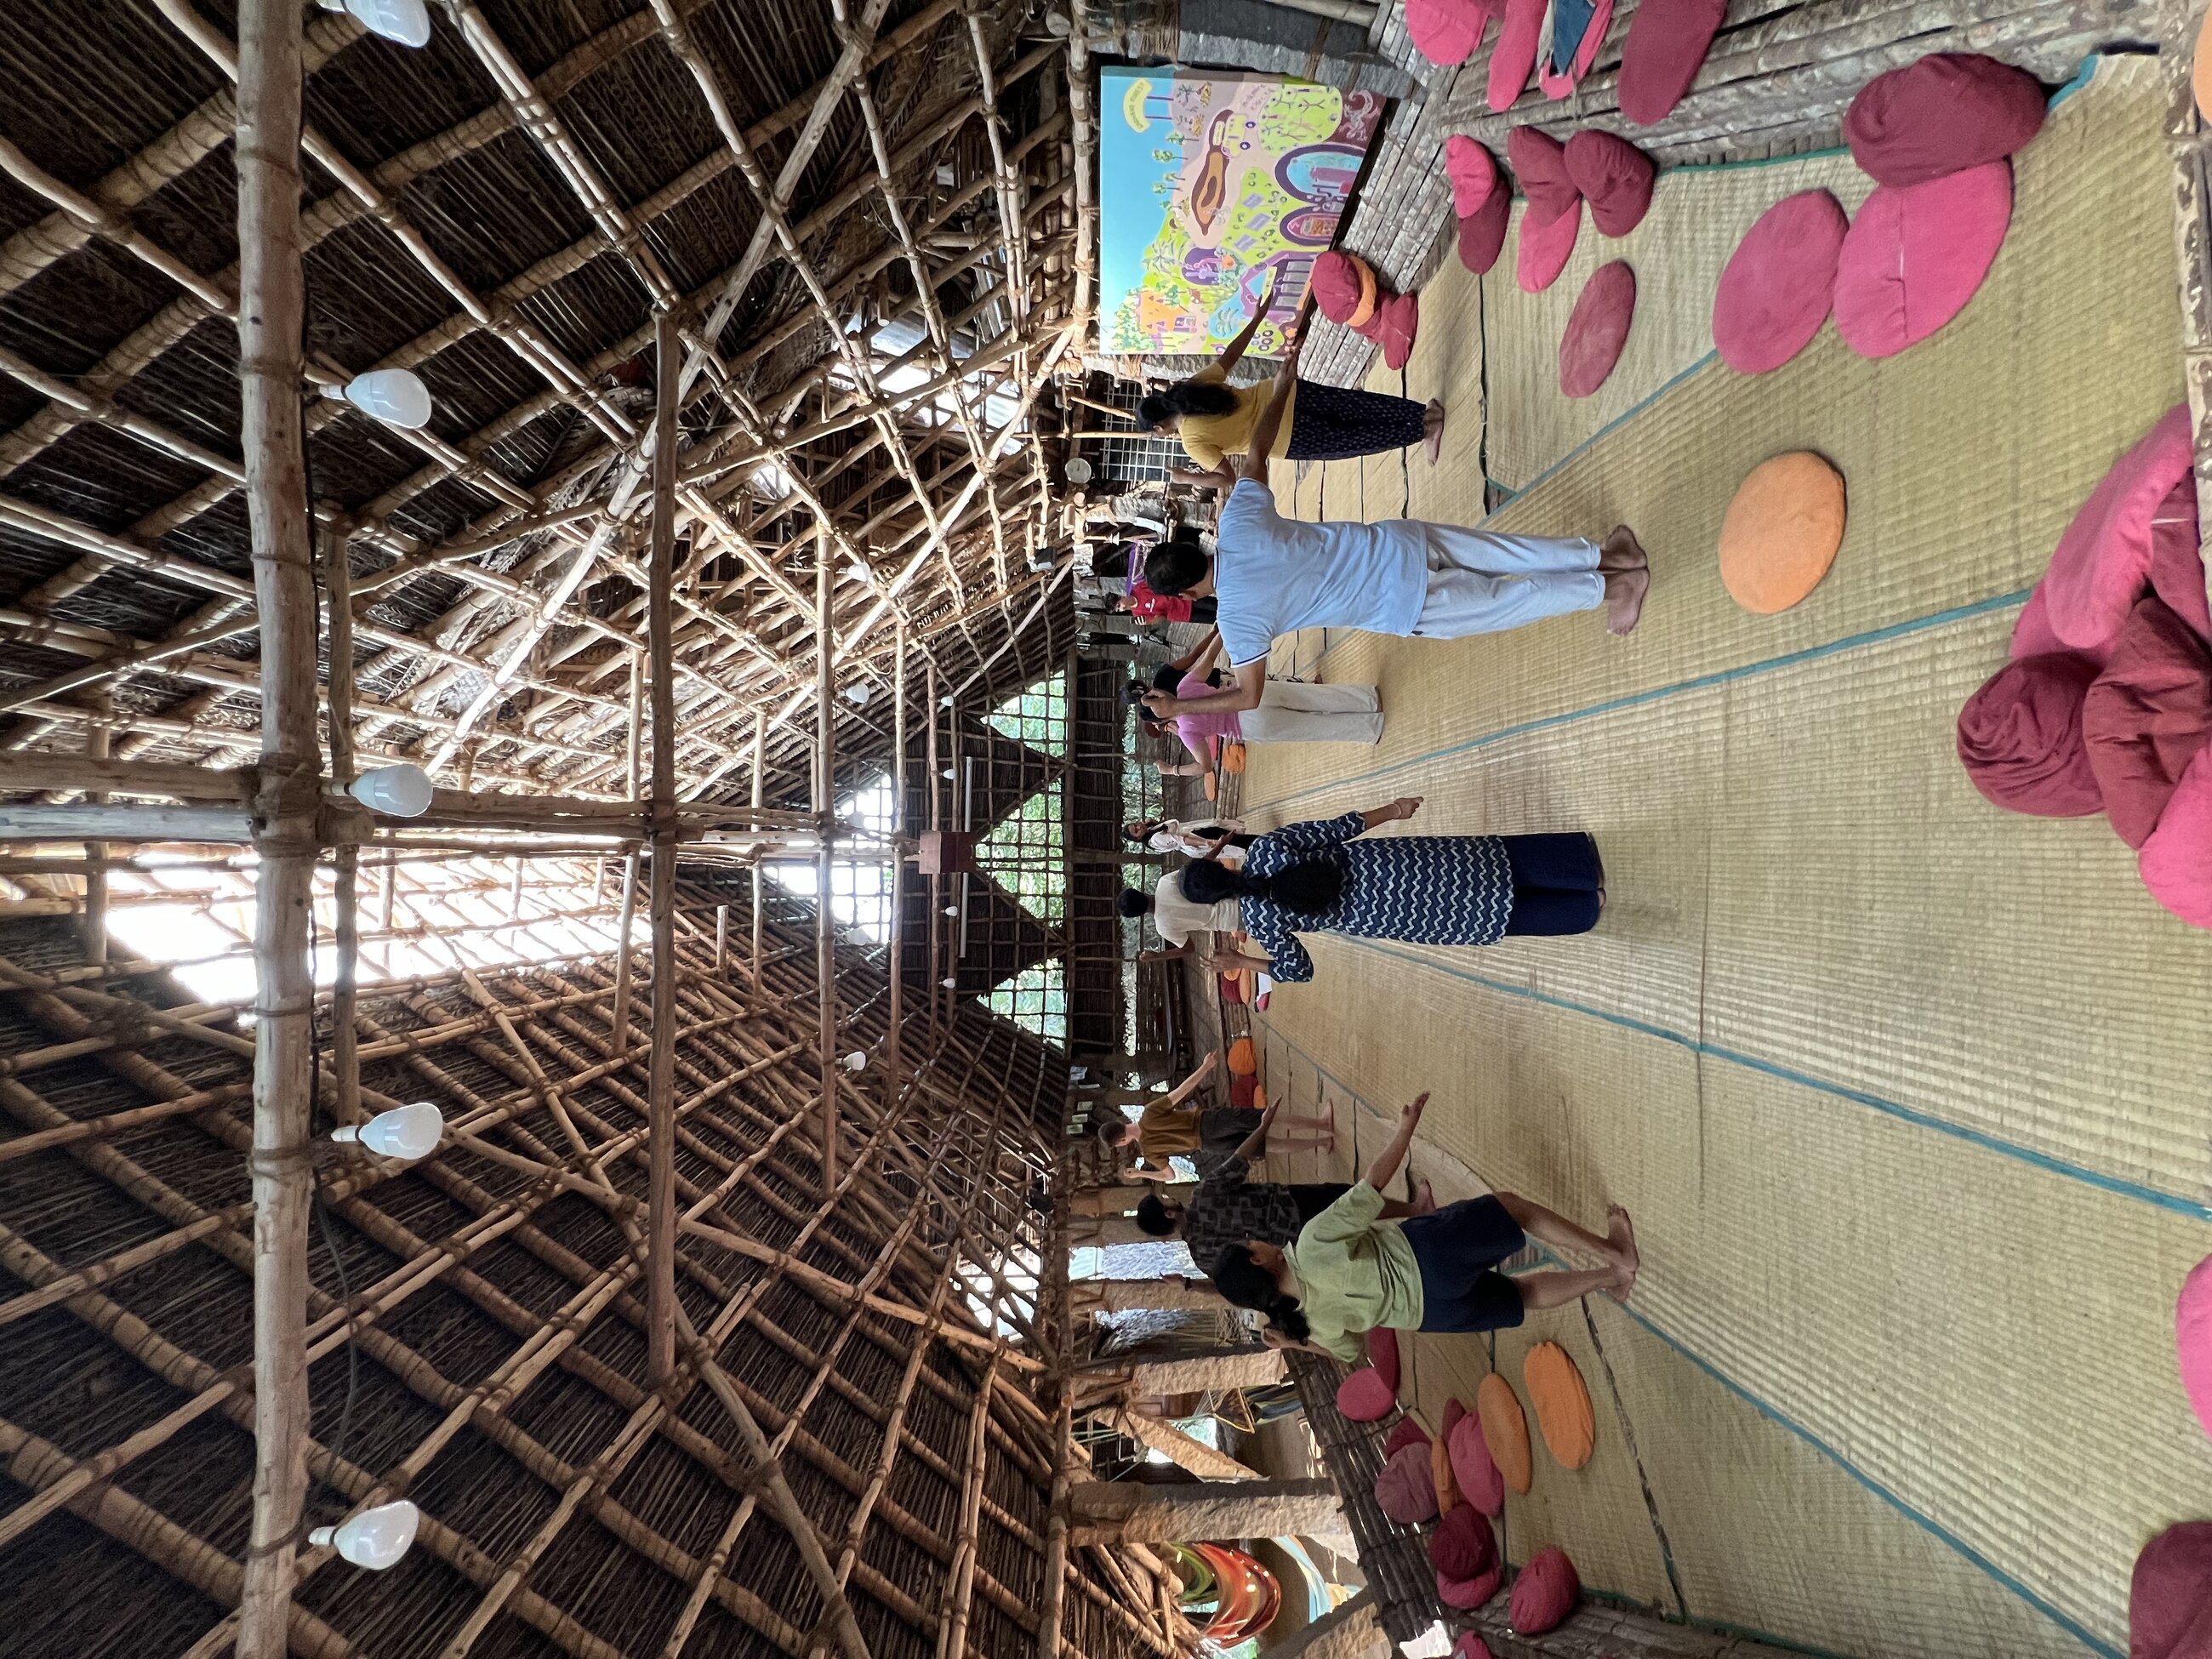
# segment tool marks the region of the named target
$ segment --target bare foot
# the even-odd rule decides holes
[[[1607,1287],[1607,1294],[1616,1301],[1625,1303],[1632,1292],[1637,1277],[1637,1268],[1628,1266],[1616,1267],[1613,1281]]]
[[[1424,1215],[1433,1213],[1437,1208],[1430,1182],[1425,1179],[1416,1182],[1411,1214]]]
[[[1425,409],[1425,451],[1428,463],[1433,466],[1439,461],[1445,421],[1445,408],[1440,400],[1431,398]]]
[[[1626,568],[1607,574],[1604,581],[1608,632],[1618,637],[1631,634],[1638,625],[1650,583],[1650,573],[1644,568]]]
[[[1636,1242],[1632,1221],[1626,1209],[1617,1204],[1608,1206],[1607,1239],[1616,1255],[1632,1278],[1640,1267],[1640,1254]]]
[[[1607,572],[1648,568],[1648,556],[1632,530],[1624,525],[1616,526],[1601,545],[1600,571]]]

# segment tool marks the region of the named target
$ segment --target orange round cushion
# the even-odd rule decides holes
[[[1247,752],[1243,744],[1232,742],[1224,745],[1220,758],[1222,770],[1231,775],[1241,775],[1245,771],[1247,763]]]
[[[2191,80],[2197,107],[2208,119],[2212,119],[2212,13],[2208,13],[2198,34],[2192,62]]]
[[[1476,1414],[1493,1462],[1510,1491],[1525,1495],[1532,1489],[1533,1461],[1525,1415],[1517,1397],[1504,1376],[1493,1371],[1483,1378],[1476,1395]]]
[[[1778,455],[1752,470],[1727,509],[1719,541],[1720,574],[1729,593],[1742,608],[1759,615],[1790,610],[1808,595],[1829,570],[1844,533],[1846,514],[1845,481],[1825,459],[1807,450]]]
[[[1267,1097],[1263,1085],[1259,1085],[1255,1080],[1254,1089],[1254,1109],[1264,1112],[1267,1107]]]
[[[1225,1059],[1231,1076],[1255,1076],[1258,1069],[1255,1048],[1250,1037],[1239,1037],[1230,1045]]]
[[[1585,1382],[1571,1357],[1558,1343],[1546,1341],[1533,1347],[1524,1359],[1523,1379],[1542,1438],[1553,1456],[1565,1469],[1578,1469],[1589,1461],[1594,1447],[1595,1420],[1591,1401]]]
[[[1377,277],[1371,265],[1356,254],[1346,255],[1358,283],[1358,296],[1351,313],[1344,320],[1346,326],[1357,329],[1366,324],[1376,314],[1379,301],[1379,288]]]

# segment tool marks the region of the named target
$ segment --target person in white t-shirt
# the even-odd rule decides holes
[[[1207,696],[1153,692],[1145,701],[1161,717],[1229,714],[1256,708],[1265,688],[1267,657],[1273,638],[1316,627],[1346,628],[1402,636],[1456,638],[1516,628],[1552,616],[1604,607],[1610,631],[1625,635],[1636,627],[1650,584],[1647,556],[1631,529],[1619,526],[1601,543],[1581,538],[1539,538],[1408,520],[1310,523],[1282,517],[1267,484],[1267,458],[1283,398],[1279,393],[1263,414],[1220,517],[1217,553],[1210,557],[1188,536],[1159,544],[1147,558],[1144,580],[1158,593],[1218,600],[1218,625],[1235,683]]]
[[[1170,948],[1159,951],[1139,951],[1138,962],[1147,963],[1211,953],[1216,934],[1233,934],[1240,931],[1241,902],[1233,897],[1212,903],[1197,903],[1184,896],[1178,872],[1161,876],[1152,896],[1135,889],[1124,888],[1118,906],[1121,915],[1133,919],[1150,915],[1161,938]]]

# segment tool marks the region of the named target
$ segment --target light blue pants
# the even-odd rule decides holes
[[[1413,632],[1420,637],[1453,638],[1509,630],[1547,617],[1597,608],[1604,600],[1604,578],[1597,568],[1601,549],[1588,538],[1528,537],[1425,522],[1427,567],[1426,597]]]

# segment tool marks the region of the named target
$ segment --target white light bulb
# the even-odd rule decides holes
[[[848,687],[843,695],[847,699],[857,706],[865,706],[872,696],[872,689],[867,684],[862,683]]]
[[[413,1502],[401,1499],[359,1512],[336,1528],[319,1528],[310,1533],[308,1541],[312,1546],[334,1546],[343,1559],[356,1565],[375,1571],[388,1569],[404,1557],[413,1542],[420,1520],[420,1510]]]
[[[866,565],[856,562],[846,567],[842,574],[846,580],[864,585],[871,580],[872,572]]]
[[[940,697],[940,706],[950,708],[954,706],[954,697],[949,694]]]
[[[953,905],[948,905],[944,908],[942,914],[947,917],[957,917],[959,914],[957,907]]]
[[[407,429],[418,429],[427,425],[432,416],[432,401],[427,387],[417,375],[405,369],[385,369],[362,374],[348,383],[343,391],[345,399],[370,416]]]
[[[844,1055],[840,1063],[844,1070],[855,1073],[864,1070],[867,1063],[867,1056],[863,1051],[854,1051]]]
[[[948,977],[939,981],[945,989],[957,989],[957,978]]]
[[[434,787],[428,774],[419,767],[404,763],[373,769],[358,775],[348,792],[363,805],[388,816],[415,818],[428,811],[434,798]]]
[[[953,768],[942,768],[941,775],[945,781],[952,781],[957,777]]]
[[[404,1160],[420,1159],[436,1151],[442,1135],[444,1121],[441,1109],[432,1103],[416,1103],[377,1115],[363,1126],[343,1126],[332,1132],[333,1142],[357,1142],[381,1156]]]
[[[397,44],[418,48],[427,44],[430,33],[429,20],[424,0],[319,0],[323,10],[349,13],[372,33]]]

